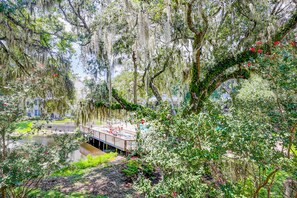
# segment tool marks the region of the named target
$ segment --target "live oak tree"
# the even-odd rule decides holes
[[[29,98],[42,97],[44,100],[44,107],[49,107],[50,111],[54,108],[59,109],[65,113],[65,103],[74,99],[73,84],[71,79],[70,64],[69,60],[72,54],[71,42],[73,38],[70,34],[66,32],[63,24],[55,13],[52,6],[57,1],[28,1],[2,1],[0,5],[0,53],[1,51],[0,64],[1,71],[0,78],[1,82],[0,87],[0,92],[8,94],[10,85],[26,92]]]
[[[275,42],[275,46],[271,50],[271,55],[262,54],[244,66],[250,69],[260,67],[264,70],[253,74],[249,80],[238,82],[229,99],[207,102],[204,111],[198,114],[192,114],[186,117],[180,113],[174,116],[168,116],[170,109],[164,107],[157,110],[156,117],[150,120],[151,129],[144,134],[145,138],[141,146],[142,156],[142,161],[156,166],[163,177],[157,182],[140,174],[136,187],[150,197],[168,196],[203,197],[209,196],[214,197],[296,197],[296,179],[297,155],[295,147],[296,123],[297,119],[296,108],[296,78],[292,77],[296,75],[296,44],[293,40],[289,42]],[[227,110],[223,107],[227,105]]]
[[[83,56],[86,61],[93,71],[100,69],[104,71],[107,76],[109,94],[109,102],[105,104],[97,100],[98,108],[110,106],[114,103],[114,108],[134,110],[137,105],[123,105],[130,102],[116,94],[116,90],[112,91],[111,74],[114,68],[126,69],[134,72],[133,89],[135,94],[138,86],[146,92],[145,100],[147,104],[149,96],[154,95],[158,101],[162,102],[162,94],[172,95],[175,86],[175,94],[184,99],[188,93],[191,97],[190,102],[185,109],[197,113],[201,112],[204,103],[215,90],[223,83],[230,79],[249,78],[251,71],[241,67],[244,63],[248,62],[251,58],[255,59],[258,55],[258,48],[254,45],[259,39],[263,44],[260,53],[269,53],[272,42],[283,40],[289,32],[295,28],[297,15],[294,2],[252,1],[233,2],[229,1],[199,1],[166,1],[162,2],[150,1],[77,1],[62,1],[59,5],[59,9],[65,19],[74,28],[77,33]],[[84,106],[96,106],[94,101],[87,101],[94,104]],[[137,83],[140,77],[142,83]],[[251,52],[250,47],[255,47]],[[90,58],[95,61],[88,61]]]
[[[0,67],[1,71],[0,75],[1,119],[0,127],[1,131],[1,189],[2,197],[6,197],[5,192],[9,192],[8,196],[17,197],[26,197],[29,190],[31,190],[30,185],[35,186],[41,178],[50,173],[48,169],[53,170],[64,163],[67,156],[67,149],[58,148],[49,152],[47,148],[30,145],[8,152],[6,144],[11,143],[10,135],[15,129],[16,122],[23,116],[25,105],[25,100],[38,97],[43,99],[41,107],[47,112],[57,111],[63,113],[69,108],[69,104],[74,100],[74,90],[70,68],[70,64],[69,59],[73,51],[70,44],[73,39],[72,35],[66,32],[64,28],[64,24],[55,13],[54,5],[58,1],[0,1]],[[63,148],[68,144],[62,143]],[[46,162],[48,166],[44,166]]]
[[[107,110],[124,109],[128,111],[141,110],[141,114],[155,119],[156,132],[152,137],[161,145],[156,145],[156,149],[148,150],[145,160],[159,166],[163,172],[163,180],[156,185],[149,195],[169,196],[178,194],[169,192],[178,190],[186,196],[197,195],[221,196],[231,190],[236,194],[248,191],[248,195],[256,197],[266,187],[268,196],[274,182],[275,175],[282,169],[292,173],[284,164],[295,162],[291,154],[296,127],[292,106],[294,99],[284,87],[280,88],[279,81],[286,85],[284,78],[292,77],[284,74],[281,79],[276,73],[266,72],[263,63],[249,68],[251,62],[261,61],[264,55],[274,53],[271,48],[275,43],[287,40],[289,34],[296,28],[297,16],[295,1],[210,1],[177,0],[157,1],[114,1],[108,0],[100,1],[67,0],[54,2],[58,6],[52,11],[45,12],[51,16],[47,20],[36,13],[36,18],[27,17],[30,6],[37,9],[34,2],[28,4],[23,2],[16,4],[6,2],[1,4],[3,24],[5,31],[1,32],[1,49],[5,55],[1,62],[12,76],[18,69],[26,73],[31,63],[29,58],[36,54],[36,49],[48,50],[57,47],[59,53],[55,50],[48,54],[55,55],[54,59],[42,56],[35,60],[46,66],[44,72],[60,82],[69,82],[66,74],[68,66],[53,67],[57,63],[68,64],[62,57],[69,54],[67,50],[72,37],[60,29],[61,18],[71,26],[77,42],[81,47],[82,57],[88,71],[96,76],[101,73],[105,75],[106,83],[94,86],[100,93],[91,93],[89,100],[81,102],[79,110],[80,122],[87,122],[100,112],[105,116]],[[278,95],[273,111],[276,115],[272,121],[270,115],[256,116],[263,113],[259,108],[253,109],[254,117],[250,120],[260,125],[253,125],[247,118],[247,110],[239,106],[231,111],[234,118],[234,122],[223,115],[217,108],[209,109],[208,100],[212,93],[225,82],[231,79],[249,79],[254,72],[262,73],[264,78],[273,82],[275,91]],[[117,69],[133,71],[133,103],[123,97],[112,85],[112,72]],[[162,92],[172,96],[174,86],[182,99],[190,95],[190,102],[183,109],[183,113],[172,117],[162,104]],[[247,170],[234,180],[224,174],[223,170],[234,169],[222,156],[229,150],[236,157],[255,160],[249,162]],[[140,93],[136,87],[144,88],[146,104],[151,95],[155,96],[161,105],[156,111],[136,103]],[[272,148],[276,142],[275,134],[279,135],[287,152],[277,153]],[[263,140],[258,153],[255,137]],[[273,158],[273,163],[266,162],[265,154]],[[260,169],[248,175],[248,171],[256,167]],[[274,134],[268,134],[272,127],[277,127]],[[241,184],[242,178],[254,182]],[[143,180],[147,187],[151,185],[147,180]],[[277,159],[284,160],[277,166]],[[223,130],[215,130],[218,124]],[[20,41],[20,45],[16,45],[15,40]],[[247,135],[249,131],[256,136]],[[285,125],[278,126],[279,121]],[[239,165],[244,162],[238,160]],[[62,93],[63,89],[55,94]],[[43,83],[42,76],[39,80]],[[224,186],[223,190],[217,189]],[[54,79],[52,85],[56,85]],[[173,163],[168,163],[167,159]]]
[[[292,146],[296,128],[296,117],[291,113],[296,110],[292,96],[281,88],[279,82],[285,83],[279,77],[277,68],[274,73],[266,72],[263,63],[249,68],[252,63],[262,60],[263,56],[275,53],[271,48],[281,42],[291,39],[290,35],[296,28],[297,18],[296,3],[289,1],[129,1],[107,1],[89,6],[91,1],[75,1],[73,7],[69,1],[62,3],[65,16],[75,21],[80,21],[80,25],[71,22],[79,30],[88,30],[87,42],[82,43],[87,54],[102,45],[106,47],[105,53],[109,52],[108,62],[112,56],[120,59],[115,67],[123,66],[123,60],[128,60],[131,69],[137,65],[148,98],[150,91],[162,103],[160,91],[167,92],[176,84],[180,91],[184,88],[190,96],[190,103],[185,106],[183,113],[171,118],[170,113],[162,105],[157,112],[123,98],[118,91],[109,87],[109,102],[90,100],[84,102],[80,109],[81,122],[85,122],[99,112],[94,109],[124,109],[130,111],[140,110],[142,115],[149,115],[154,126],[151,141],[145,141],[147,144],[145,160],[161,168],[163,179],[153,187],[149,180],[140,180],[140,189],[149,196],[176,196],[178,190],[183,196],[204,196],[243,195],[256,197],[260,195],[272,196],[275,181],[280,182],[276,178],[285,171],[291,175],[296,159],[292,153]],[[213,114],[207,103],[210,96],[225,82],[231,79],[249,79],[253,73],[261,73],[263,78],[271,82],[275,87],[270,87],[276,96],[269,113],[265,112],[267,107],[257,106],[248,113],[247,107],[255,103],[247,102],[231,110],[232,117],[227,118],[216,108]],[[78,16],[99,5],[100,13],[98,19],[93,15],[84,18]],[[246,169],[233,179],[226,170],[238,171],[238,166],[246,166]],[[115,39],[97,43],[98,38],[103,38],[109,30]],[[283,143],[283,151],[279,152],[273,148],[279,143]],[[221,157],[230,151],[233,159]],[[216,129],[218,125],[223,128],[222,132]],[[103,53],[94,53],[102,58]],[[167,85],[160,82],[171,81]],[[297,71],[292,70],[293,77]],[[283,79],[289,78],[284,74]],[[114,100],[110,99],[111,93]],[[257,101],[263,102],[258,97]],[[253,116],[249,121],[248,116]],[[281,137],[280,142],[276,141]]]

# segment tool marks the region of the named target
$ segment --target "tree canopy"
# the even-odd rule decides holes
[[[297,120],[296,45],[297,1],[282,1],[250,0],[237,1],[225,0],[202,1],[188,0],[92,0],[11,1],[0,1],[0,94],[11,98],[17,91],[22,98],[43,98],[44,108],[49,112],[58,111],[64,113],[73,102],[75,97],[70,60],[75,51],[80,54],[80,61],[91,78],[84,81],[87,91],[87,96],[77,103],[77,123],[83,124],[99,116],[109,118],[116,109],[134,112],[131,117],[136,122],[144,117],[150,122],[150,128],[146,134],[138,132],[138,149],[134,152],[141,157],[140,162],[154,167],[161,177],[156,181],[143,174],[138,176],[135,187],[149,197],[261,197],[296,196],[290,186],[296,183],[296,124]],[[4,135],[11,126],[7,125],[8,116],[0,122]],[[9,108],[3,103],[0,110]],[[2,115],[10,113],[3,111]]]
[[[5,93],[13,91],[8,88],[13,87],[13,89],[21,90],[25,91],[26,95],[32,98],[40,97],[44,99],[45,107],[63,112],[65,111],[66,103],[74,99],[74,87],[71,79],[70,64],[69,59],[73,51],[70,43],[74,40],[72,35],[65,31],[65,25],[56,13],[54,7],[55,1],[1,1],[0,6],[0,48],[1,54],[0,61],[1,75],[0,73],[1,86],[0,92]]]
[[[150,97],[155,96],[158,102],[162,102],[162,94],[178,96],[182,101],[190,93],[190,102],[187,107],[190,111],[199,113],[202,109],[204,103],[215,90],[223,83],[231,79],[249,78],[252,71],[242,66],[252,60],[257,58],[259,54],[265,54],[270,52],[274,42],[289,39],[291,30],[296,29],[297,14],[294,8],[295,3],[289,2],[259,1],[245,1],[241,2],[235,1],[202,1],[198,2],[194,1],[122,1],[62,1],[59,5],[60,10],[65,18],[72,26],[76,30],[84,59],[87,65],[87,71],[96,76],[106,75],[105,79],[109,90],[109,101],[115,103],[122,103],[114,97],[112,98],[112,88],[111,77],[119,70],[126,70],[134,73],[133,88],[134,93],[144,90],[146,94],[141,96],[147,104]],[[136,94],[126,100],[137,103]],[[262,42],[262,46],[256,45],[257,41]],[[257,71],[261,68],[252,68]]]

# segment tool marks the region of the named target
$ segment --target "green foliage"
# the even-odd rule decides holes
[[[67,158],[70,152],[77,148],[78,144],[76,137],[70,135],[64,136],[60,136],[55,140],[56,144],[49,147],[37,144],[28,144],[20,145],[12,150],[0,163],[2,177],[0,179],[0,187],[4,187],[9,189],[8,193],[9,192],[19,193],[28,192],[28,189],[37,187],[41,179],[49,175],[53,172],[60,169],[61,166],[67,166],[68,162]]]
[[[87,159],[82,159],[77,162],[72,163],[68,166],[61,169],[52,174],[52,176],[64,176],[62,177],[68,176],[79,175],[84,174],[87,170],[88,168],[97,167],[97,166],[105,163],[110,161],[115,158],[117,154],[115,153],[105,153],[105,154],[97,156],[95,156],[87,155]]]
[[[286,74],[286,83],[282,83],[281,76],[276,76],[279,87],[275,89],[269,78],[265,81],[260,75],[253,75],[251,79],[240,84],[239,90],[233,95],[231,101],[221,103],[207,102],[206,111],[197,115],[191,114],[186,117],[179,114],[170,117],[170,108],[160,108],[156,114],[156,119],[150,120],[151,125],[149,133],[142,134],[144,140],[141,146],[144,161],[148,162],[161,170],[163,177],[156,185],[146,178],[140,178],[137,183],[137,188],[149,197],[170,196],[175,192],[182,197],[194,196],[199,197],[211,196],[216,197],[253,197],[257,187],[265,181],[269,174],[278,169],[273,179],[270,178],[265,186],[259,189],[259,197],[267,197],[268,187],[271,183],[270,193],[271,197],[281,197],[285,190],[282,183],[290,177],[294,177],[296,170],[296,156],[287,157],[286,153],[276,146],[280,142],[287,143],[290,132],[287,127],[290,120],[296,120],[295,114],[285,107],[287,103],[292,103],[290,94],[294,87],[294,79],[287,76],[296,73],[295,67],[290,67],[294,70]],[[283,118],[277,114],[279,106],[279,101],[285,111],[284,115],[288,122],[283,122]],[[289,92],[278,92],[290,85]],[[228,104],[228,112],[223,113],[222,108]],[[281,68],[276,64],[276,69]],[[132,168],[131,172],[137,170]],[[290,83],[288,79],[293,79]]]
[[[271,195],[278,197],[284,190],[279,191],[274,188],[290,176],[296,179],[295,130],[297,118],[296,77],[296,47],[288,45],[269,47],[272,42],[283,39],[296,25],[297,19],[296,9],[286,1],[245,1],[241,2],[225,1],[180,1],[119,1],[105,3],[79,0],[74,2],[58,1],[1,1],[0,6],[1,15],[0,34],[0,65],[1,69],[0,80],[0,92],[11,93],[9,85],[19,85],[26,96],[47,98],[45,108],[50,112],[60,110],[63,114],[74,97],[69,66],[71,51],[72,34],[64,31],[61,15],[77,31],[77,38],[82,46],[84,58],[90,56],[96,60],[89,62],[89,71],[97,78],[98,73],[110,71],[112,66],[121,65],[126,61],[126,66],[131,64],[131,51],[137,51],[136,60],[140,74],[144,74],[142,87],[148,87],[148,82],[157,71],[164,66],[161,55],[168,45],[177,49],[169,58],[175,63],[157,84],[170,93],[172,84],[180,81],[180,76],[185,73],[189,65],[192,69],[192,77],[189,87],[185,84],[186,91],[190,90],[193,101],[190,107],[197,115],[186,112],[172,116],[171,108],[161,105],[155,111],[130,102],[122,97],[123,93],[112,90],[113,97],[117,102],[109,100],[106,84],[91,83],[93,89],[81,111],[82,123],[90,120],[101,111],[106,115],[108,109],[125,109],[129,111],[138,111],[135,117],[147,116],[151,123],[150,131],[142,136],[141,153],[144,157],[143,163],[129,162],[125,170],[127,175],[134,175],[149,172],[142,163],[151,164],[159,169],[162,177],[157,184],[144,177],[139,176],[138,187],[149,197],[169,197],[175,195],[182,197],[210,197],[265,196],[272,184]],[[31,179],[41,178],[65,164],[68,152],[72,147],[67,138],[59,140],[59,147],[51,148],[32,146],[31,150],[27,147],[7,153],[6,140],[15,129],[21,113],[18,101],[0,100],[1,162],[1,187],[20,187]],[[209,102],[208,98],[223,82],[235,78],[250,78],[255,70],[260,78],[255,77],[241,85],[239,92],[227,104],[227,111],[223,112],[220,104]],[[78,162],[61,170],[62,174],[81,174],[86,168],[96,166],[106,160],[89,158],[85,161]],[[256,47],[270,54],[265,55],[249,49],[254,41],[265,36],[265,45]],[[201,59],[202,70],[199,74],[195,62]],[[60,7],[40,12],[58,2]],[[254,64],[251,68],[243,66],[243,62],[250,62]],[[194,58],[198,47],[204,53]],[[275,181],[268,175],[276,170]],[[278,28],[278,24],[284,24],[277,30],[272,32],[271,27]],[[171,81],[166,79],[173,76],[178,78]],[[146,89],[146,98],[150,95]],[[121,59],[115,56],[121,54]]]
[[[73,168],[67,167],[63,168],[61,168],[61,169],[53,173],[51,176],[65,177],[70,176],[78,176],[83,174],[87,171],[86,170]]]
[[[126,176],[131,179],[136,178],[137,178],[138,174],[141,173],[147,177],[151,176],[154,170],[153,166],[150,165],[146,163],[141,162],[141,160],[135,159],[131,159],[133,160],[129,160],[125,167],[122,171],[125,175]]]
[[[116,154],[118,153],[107,153],[102,155],[96,156],[94,156],[88,155],[86,160],[83,160],[83,159],[73,164],[76,168],[81,169],[85,169],[91,167],[95,167],[99,165],[107,162],[111,160],[118,155]]]
[[[130,160],[126,165],[126,169],[125,167],[122,171],[126,176],[131,177],[137,175],[140,171],[141,162],[140,162],[136,160]]]
[[[72,34],[66,32],[60,19],[59,14],[55,13],[55,9],[47,9],[58,1],[36,1],[32,2],[18,1],[5,1],[0,4],[2,10],[0,18],[11,27],[7,28],[0,23],[1,34],[0,45],[0,51],[1,55],[0,60],[1,69],[0,78],[0,92],[7,94],[16,93],[24,93],[22,102],[29,98],[37,98],[35,97],[48,98],[42,104],[43,112],[58,112],[62,114],[65,112],[74,98],[74,88],[70,73],[69,60],[73,52],[71,44],[73,41]],[[14,88],[14,90],[9,89]]]
[[[68,155],[79,145],[81,134],[61,135],[54,137],[56,144],[51,146],[47,146],[36,144],[23,144],[15,146],[8,152],[8,145],[12,139],[11,134],[18,128],[24,128],[31,125],[32,121],[22,122],[18,121],[22,119],[23,111],[19,104],[20,98],[16,95],[10,95],[8,96],[0,96],[0,133],[1,137],[0,148],[1,154],[0,159],[0,188],[5,188],[9,192],[8,196],[12,195],[14,192],[17,196],[22,193],[27,194],[29,188],[33,188],[37,186],[41,179],[49,175],[56,170],[57,170],[62,166],[66,166],[68,163]]]

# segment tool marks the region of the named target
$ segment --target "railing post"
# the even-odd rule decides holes
[[[100,148],[101,143],[100,139],[101,141],[100,136],[100,130],[98,134],[99,138],[98,136],[99,142],[99,150]]]
[[[94,146],[95,136],[95,131],[93,129],[93,144]]]
[[[107,150],[108,147],[106,135],[105,133],[105,148],[106,146],[105,150]]]
[[[124,150],[127,154],[127,140],[124,140]]]

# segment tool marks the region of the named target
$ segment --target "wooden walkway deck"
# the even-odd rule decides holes
[[[99,141],[99,146],[100,148],[100,144],[104,144],[108,145],[125,152],[128,153],[134,150],[136,146],[136,132],[131,130],[124,129],[119,131],[114,130],[112,130],[117,132],[115,133],[111,133],[109,132],[109,128],[106,126],[97,127],[93,127],[83,126],[81,124],[79,128],[82,133],[87,135],[90,137],[95,139]]]
[[[81,153],[86,156],[89,155],[96,156],[104,154],[104,152],[97,148],[87,143],[82,143],[80,146],[80,150],[79,148],[80,153]]]

